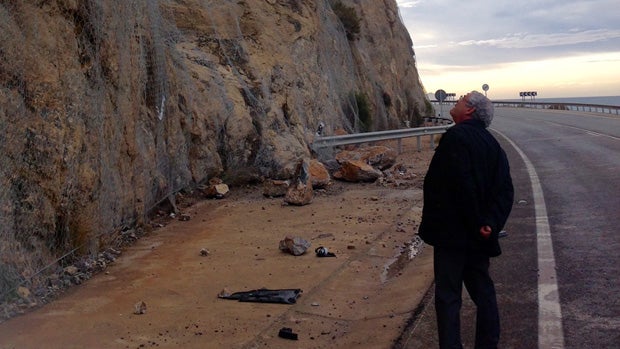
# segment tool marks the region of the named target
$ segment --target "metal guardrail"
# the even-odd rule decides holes
[[[571,103],[545,102],[497,101],[491,101],[496,106],[501,107],[524,108],[552,110],[558,110],[575,111],[607,114],[620,115],[620,106],[591,104]],[[444,101],[443,104],[448,105],[455,104],[457,101]],[[440,106],[439,102],[435,101],[430,102],[435,106]]]
[[[598,113],[620,115],[620,106],[587,104],[573,103],[533,102],[514,102],[492,101],[495,106],[505,107],[526,108],[538,109],[559,110],[577,111]]]
[[[432,135],[444,133],[449,127],[453,126],[452,120],[441,118],[431,118],[436,121],[447,122],[447,125],[390,130],[374,132],[351,134],[336,136],[317,136],[311,146],[314,151],[321,149],[345,145],[398,139],[398,152],[400,153],[402,149],[401,138],[418,137],[418,151],[421,150],[420,136],[431,135],[431,147],[435,147]],[[537,102],[497,101],[491,101],[495,106],[502,107],[525,108],[552,110],[557,110],[576,111],[620,115],[620,106],[571,103]],[[446,104],[447,105],[455,104],[457,101],[444,101],[441,105]],[[437,101],[430,101],[435,106],[440,105]]]
[[[433,135],[443,133],[454,124],[452,120],[437,118],[431,118],[435,123],[440,122],[445,124],[437,126],[422,127],[391,130],[372,132],[351,134],[335,136],[317,136],[311,146],[314,151],[318,151],[320,149],[334,147],[342,145],[356,144],[363,143],[380,141],[398,139],[398,152],[400,153],[402,149],[401,138],[418,137],[418,151],[421,147],[420,136],[431,135],[431,146],[434,147]]]

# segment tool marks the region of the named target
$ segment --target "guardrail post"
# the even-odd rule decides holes
[[[402,138],[398,138],[397,143],[397,150],[398,154],[401,154],[402,152]]]
[[[430,138],[431,149],[435,149],[434,139],[434,135],[432,134],[431,133]]]
[[[417,137],[417,149],[419,153],[421,150],[421,136],[417,136],[416,139]]]

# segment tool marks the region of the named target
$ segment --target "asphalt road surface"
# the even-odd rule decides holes
[[[501,256],[492,260],[492,274],[496,283],[502,328],[500,348],[620,348],[620,224],[620,118],[580,112],[498,108],[491,128],[508,154],[515,188],[515,204],[506,228],[509,236],[501,240],[503,252]],[[404,341],[406,348],[437,348],[437,340],[432,292],[429,292],[426,305],[416,316],[408,336]],[[464,290],[464,302],[462,314],[462,333],[464,347],[473,348],[475,309]]]

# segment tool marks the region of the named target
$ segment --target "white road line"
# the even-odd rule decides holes
[[[534,167],[528,158],[516,144],[505,135],[497,130],[492,129],[508,141],[524,161],[531,181],[535,208],[537,241],[538,265],[538,349],[564,349],[564,338],[562,324],[562,318],[557,281],[555,261],[546,206],[540,181]]]
[[[594,136],[605,137],[610,138],[616,140],[620,140],[620,138],[610,135],[597,132],[569,125],[554,122],[548,121],[543,121],[549,124],[560,126],[577,130],[585,132],[587,134]]]

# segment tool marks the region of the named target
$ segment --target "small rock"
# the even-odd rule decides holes
[[[218,292],[218,297],[220,298],[224,298],[229,297],[232,293],[226,288],[222,289],[219,294]]]
[[[207,250],[209,249],[203,248],[200,251],[200,255],[203,256],[207,256],[211,253]]]
[[[311,243],[304,239],[300,237],[291,237],[287,236],[284,240],[281,240],[279,244],[279,248],[281,251],[288,252],[296,256],[304,254],[311,245]]]
[[[72,276],[77,274],[78,272],[78,268],[74,266],[68,266],[64,268],[64,270],[65,274],[70,275]]]
[[[134,305],[134,314],[138,315],[145,314],[147,309],[146,303],[144,301],[140,301]]]
[[[27,299],[30,297],[31,293],[29,289],[25,287],[21,286],[20,285],[17,289],[17,294],[23,299]]]
[[[117,250],[113,248],[108,248],[108,252],[118,256],[119,255],[121,254],[121,251]]]
[[[280,197],[285,196],[291,181],[285,180],[281,180],[267,179],[263,184],[263,196],[268,197]]]
[[[204,191],[205,195],[209,198],[213,198],[220,199],[224,198],[229,192],[229,188],[228,185],[221,183],[223,184],[217,184],[208,186]]]

